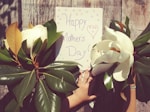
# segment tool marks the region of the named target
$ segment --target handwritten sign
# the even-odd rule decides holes
[[[56,12],[55,19],[57,26],[57,30],[63,32],[63,36],[59,42],[57,44],[57,51],[58,55],[56,59],[56,60],[69,61],[75,61],[81,64],[82,65],[81,69],[83,70],[91,68],[90,67],[90,53],[92,46],[96,43],[101,40],[102,32],[102,27],[103,21],[102,23],[103,13],[103,9],[101,8],[84,8],[64,7],[56,7]],[[59,48],[60,46],[60,50]]]

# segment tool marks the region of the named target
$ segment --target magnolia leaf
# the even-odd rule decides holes
[[[74,77],[72,75],[70,72],[62,70],[54,70],[50,69],[52,70],[46,71],[46,73],[42,73],[45,75],[46,81],[49,87],[53,90],[57,92],[63,93],[67,93],[72,91],[77,88]]]
[[[6,39],[10,48],[15,55],[17,55],[19,50],[21,46],[22,40],[22,35],[19,29],[18,28],[17,22],[14,23],[9,26],[8,27],[6,31]]]
[[[72,73],[68,71],[64,70],[59,70],[50,68],[45,71],[45,72],[50,74],[61,79],[63,76],[63,80],[68,82],[69,83],[73,85],[76,85],[75,79]]]
[[[112,76],[110,76],[106,73],[105,72],[104,79],[104,84],[106,88],[108,91],[112,89],[113,89],[113,83]]]
[[[25,75],[30,73],[30,72],[23,69],[15,66],[14,68],[14,66],[4,65],[0,65],[0,84],[2,85],[6,85],[14,83],[20,81]]]
[[[13,94],[14,92],[17,101],[22,108],[23,104],[23,101],[32,91],[35,86],[36,82],[36,75],[34,70],[29,73],[31,74],[26,74],[24,78],[20,83],[21,84],[18,84],[13,90]]]
[[[146,65],[150,65],[150,57],[142,56],[144,57],[139,58],[138,61]]]
[[[146,44],[148,45],[144,46],[144,48],[139,51],[138,54],[141,55],[146,55],[150,56],[150,44]]]
[[[59,65],[71,65],[80,66],[78,65],[82,66],[80,63],[73,61],[55,61],[54,64]]]
[[[134,71],[136,75],[136,86],[137,84],[136,92],[137,90],[136,95],[138,100],[142,102],[146,102],[150,100],[150,89],[146,89],[150,87],[150,82],[149,84],[150,80],[150,73],[149,75],[150,71],[150,65],[149,67],[150,63],[150,57],[142,57],[137,60],[139,61],[135,61],[134,66]]]
[[[133,42],[134,47],[138,47],[143,45],[147,43],[147,42],[150,38],[150,32],[148,32],[142,35],[138,38],[136,38]]]
[[[60,112],[61,110],[62,104],[61,99],[62,101],[62,98],[53,92],[47,87],[46,87],[48,94],[50,102],[51,106],[50,104],[51,111],[49,112]]]
[[[147,45],[148,47],[148,43],[145,44],[141,46],[137,47],[134,48],[135,55],[140,55],[138,54],[139,52],[140,51],[146,47]]]
[[[143,31],[137,38],[138,38],[142,37],[140,36],[147,33],[150,31],[150,22]]]
[[[134,63],[134,67],[135,75],[136,73],[139,74],[150,76],[150,66],[138,61],[135,61]]]
[[[125,21],[126,29],[126,34],[130,37],[131,32],[129,26],[129,18],[127,16]]]
[[[42,50],[37,58],[37,62],[38,61],[40,66],[46,66],[50,64],[51,63],[53,63],[56,57],[55,54],[55,47],[53,44],[49,49],[45,51],[46,50]],[[42,53],[42,51],[43,51],[43,52]]]
[[[49,68],[55,68],[57,70],[65,70],[70,72],[75,75],[78,75],[80,73],[79,66],[77,65],[81,65],[79,63],[71,61],[55,61],[55,62],[48,66],[47,67],[47,68],[51,67]]]
[[[12,99],[5,108],[5,112],[20,112],[20,107],[15,99]]]
[[[32,61],[30,57],[30,55],[28,55],[27,48],[27,46],[26,41],[23,41],[22,46],[19,51],[18,54],[18,59],[21,64],[25,69],[32,70],[34,66],[33,65]]]
[[[10,63],[13,62],[13,59],[10,54],[6,48],[2,49],[0,49],[0,64]]]
[[[150,88],[149,90],[150,84],[150,76],[141,74],[137,74],[136,77],[136,96],[138,100],[142,102],[146,102],[150,100]]]
[[[34,43],[32,50],[32,55],[31,53],[32,57],[38,56],[37,55],[40,51],[40,50],[42,47],[42,42],[41,38],[38,38]]]
[[[47,48],[50,48],[56,41],[56,39],[57,41],[60,36],[61,38],[61,33],[59,32],[55,32],[57,31],[57,27],[55,21],[53,19],[49,21],[44,24],[45,27],[47,27],[48,33],[48,43]]]
[[[60,98],[55,94],[50,91],[44,82],[44,81],[39,80],[39,82],[37,84],[35,94],[35,105],[38,112],[60,112],[61,102]]]

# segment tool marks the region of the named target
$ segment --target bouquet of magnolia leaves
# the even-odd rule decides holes
[[[128,81],[132,76],[132,79],[135,75],[136,79],[136,83],[137,87],[136,90],[137,95],[137,99],[143,102],[148,102],[146,101],[150,100],[150,90],[146,88],[150,87],[149,79],[150,79],[150,46],[150,24],[148,24],[144,31],[134,40],[133,41],[132,40],[134,49],[133,53],[134,59],[133,61],[133,65],[127,64],[127,66],[131,67],[130,70],[128,78]],[[120,31],[124,33],[129,37],[130,37],[130,32],[132,33],[129,28],[129,19],[127,16],[126,19],[125,24],[122,23],[117,21],[112,21],[112,24],[111,22],[110,27],[114,29],[116,31]],[[125,47],[126,45],[125,49],[129,51],[127,48],[129,47],[129,44],[124,41]],[[120,26],[118,29],[117,22]]]
[[[61,108],[61,101],[64,96],[66,96],[75,89],[77,88],[74,76],[79,73],[78,63],[66,61],[55,61],[55,43],[61,36],[61,32],[57,32],[57,28],[54,20],[51,20],[42,25],[38,25],[34,26],[30,24],[28,29],[20,30],[19,29],[16,23],[11,24],[6,30],[6,39],[4,39],[3,44],[0,48],[0,85],[7,85],[9,91],[7,95],[0,101],[0,108],[1,112],[60,112]]]
[[[125,90],[130,86],[128,85],[133,83],[133,78],[136,78],[136,93],[137,99],[143,102],[147,102],[150,98],[150,89],[148,89],[150,86],[150,45],[149,41],[150,37],[150,23],[143,32],[133,41],[130,38],[130,34],[131,32],[129,28],[129,19],[130,18],[126,17],[125,25],[121,22],[114,20],[110,23],[110,27],[105,27],[105,31],[102,37],[101,41],[94,45],[91,51],[91,57],[92,73],[95,78],[95,87],[93,86],[91,87],[95,88],[95,93],[99,95],[95,103],[94,107],[93,112],[101,112],[99,111],[108,112],[118,112],[123,111],[123,102],[129,100],[127,101],[131,100],[129,95],[128,97],[129,91]],[[123,96],[121,96],[121,92],[125,92],[126,98]],[[113,103],[114,99],[116,101]]]

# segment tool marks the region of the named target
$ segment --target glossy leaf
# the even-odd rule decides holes
[[[136,38],[140,38],[141,36],[142,35],[148,33],[150,30],[150,23],[148,23],[148,24],[141,34]]]
[[[38,56],[36,55],[39,53],[42,46],[42,42],[41,38],[38,38],[34,43],[32,51],[32,57]]]
[[[39,82],[37,84],[35,94],[35,105],[38,112],[60,112],[61,102],[60,98],[55,94],[51,91],[50,91],[44,82],[45,81],[39,80]]]
[[[138,54],[138,52],[144,49],[148,44],[149,43],[147,43],[143,45],[135,48],[134,49],[135,54],[139,55]]]
[[[47,27],[48,33],[48,43],[47,48],[51,47],[56,41],[56,39],[57,41],[60,36],[61,38],[61,33],[59,32],[57,32],[57,27],[55,21],[53,19],[49,21],[44,24],[45,27]]]
[[[112,76],[110,76],[106,73],[105,72],[104,79],[104,84],[105,86],[108,91],[112,89],[113,89],[114,85],[113,87],[113,81]]]
[[[136,77],[136,88],[137,86],[136,91],[136,95],[138,100],[142,102],[146,102],[150,100],[150,88],[149,90],[150,84],[150,76],[141,74],[137,74]]]
[[[32,61],[30,56],[27,50],[27,46],[26,41],[23,41],[22,46],[18,53],[18,59],[22,66],[26,69],[32,70],[33,68]]]
[[[57,70],[65,70],[70,72],[75,75],[78,75],[80,70],[79,69],[79,65],[81,64],[71,61],[55,61],[55,62],[48,66],[46,67],[49,68],[55,68]]]
[[[150,32],[149,32],[147,33],[146,33],[142,35],[138,38],[133,41],[134,47],[138,47],[147,43],[147,42],[150,38]]]
[[[6,107],[5,108],[5,112],[20,112],[20,107],[15,99],[14,99],[10,100],[10,101]]]
[[[125,21],[126,29],[126,34],[130,37],[131,32],[129,26],[129,18],[127,16]]]
[[[20,81],[24,76],[25,75],[31,73],[21,68],[14,66],[4,65],[0,65],[0,84],[2,85],[6,85],[14,83]]]
[[[50,106],[51,111],[49,112],[60,112],[62,107],[62,101],[61,103],[62,98],[53,92],[46,86],[47,91],[51,105]]]
[[[144,57],[139,58],[138,61],[146,65],[150,65],[150,57],[142,56]]]
[[[50,69],[48,72],[47,70],[45,74],[44,72],[45,78],[46,76],[46,81],[49,87],[53,90],[57,92],[63,93],[67,93],[73,91],[75,89],[76,89],[77,86],[76,85],[75,80],[73,76],[70,72],[62,70],[54,70]]]
[[[37,58],[37,62],[38,61],[40,66],[46,66],[54,62],[56,56],[55,55],[55,47],[53,44],[49,49],[45,50],[42,50]]]
[[[19,83],[21,84],[19,84],[14,88],[13,92],[15,95],[17,101],[22,108],[23,104],[23,101],[32,91],[35,86],[36,80],[36,75],[34,69],[30,74],[26,74],[26,75],[22,81]]]
[[[4,49],[0,48],[0,64],[10,63],[13,62],[13,59],[7,49],[5,47]]]
[[[134,67],[135,75],[136,73],[139,74],[150,76],[150,66],[142,63],[138,61],[135,61],[134,63]]]
[[[15,55],[17,55],[19,50],[21,46],[22,40],[22,35],[19,29],[18,28],[18,24],[16,23],[14,23],[9,26],[8,27],[6,31],[6,39],[10,48]]]
[[[150,44],[147,45],[137,53],[140,55],[146,55],[150,56]]]

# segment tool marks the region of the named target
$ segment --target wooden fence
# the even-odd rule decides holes
[[[104,25],[109,25],[109,24],[112,19],[116,19],[124,22],[127,15],[129,17],[130,21],[131,35],[132,39],[133,39],[140,34],[150,21],[150,1],[148,0],[0,0],[0,37],[4,37],[5,28],[11,23],[17,21],[18,21],[20,27],[26,27],[29,23],[36,24],[43,23],[55,17],[55,8],[56,6],[69,7],[99,7],[104,9],[103,24]],[[150,112],[150,103],[148,102],[147,104],[137,101],[137,112]],[[0,86],[0,99],[7,92],[7,88],[4,86]],[[83,111],[88,112],[83,109],[81,110]]]

